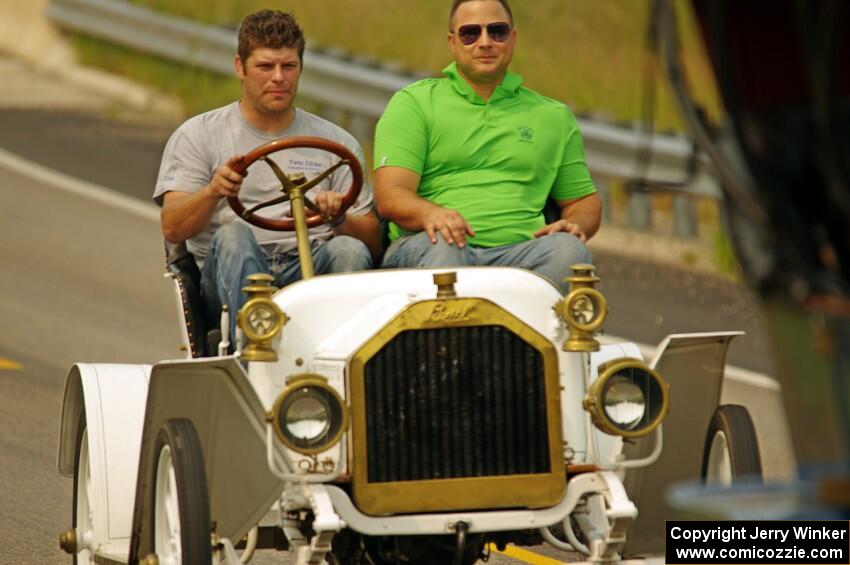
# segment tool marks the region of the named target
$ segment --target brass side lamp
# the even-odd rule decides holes
[[[271,340],[278,334],[289,319],[274,302],[271,297],[278,288],[272,286],[273,277],[267,274],[257,273],[248,277],[249,285],[242,289],[248,296],[248,300],[238,314],[238,325],[247,339],[247,345],[242,349],[241,357],[248,361],[276,362],[278,358],[277,354],[271,346]]]
[[[564,299],[558,301],[554,307],[555,311],[564,321],[567,325],[570,333],[563,345],[563,351],[580,352],[591,352],[599,350],[599,343],[594,337],[594,333],[602,326],[607,316],[608,310],[606,298],[594,287],[600,280],[594,273],[594,266],[589,264],[576,264],[571,266],[573,274],[565,279],[570,285],[570,291]]]

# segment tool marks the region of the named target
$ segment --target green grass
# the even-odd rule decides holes
[[[650,0],[516,0],[512,3],[519,40],[512,70],[523,75],[527,85],[547,95],[565,102],[577,113],[592,113],[618,121],[641,120],[643,88],[647,81],[647,57],[645,37]],[[310,46],[335,46],[361,56],[400,63],[406,68],[437,74],[451,59],[446,43],[448,0],[312,0],[278,0],[272,7],[293,12],[304,29]],[[198,79],[215,94],[223,87],[223,100],[232,99],[229,86],[222,87],[217,79],[205,77],[197,71],[190,71],[190,77],[175,67],[160,66],[154,71],[151,65],[128,59],[125,64],[112,62],[110,70],[124,72],[132,77],[165,86],[169,93],[181,95],[190,114],[204,104],[216,105],[218,98],[197,98],[193,83]],[[137,4],[212,24],[235,27],[245,14],[270,5],[260,0],[132,0]],[[683,13],[682,31],[686,50],[685,63],[693,82],[693,92],[700,94],[711,115],[717,117],[720,112],[709,71],[689,14]],[[681,125],[673,99],[663,82],[656,77],[656,122],[658,130],[679,129]],[[111,58],[106,49],[99,49],[85,62],[97,65],[97,57]],[[687,3],[679,2],[680,11],[687,7]]]
[[[221,105],[239,97],[240,85],[237,77],[227,77],[198,68],[188,67],[178,63],[144,55],[129,49],[109,44],[91,38],[76,36],[73,43],[81,63],[97,67],[155,87],[162,92],[181,100],[184,112],[188,115],[194,115]]]
[[[718,229],[713,236],[715,265],[718,271],[725,275],[736,279],[740,277],[739,264],[734,250],[731,241],[726,233]]]

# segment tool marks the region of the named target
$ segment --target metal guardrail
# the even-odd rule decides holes
[[[237,45],[236,30],[206,25],[167,15],[119,0],[50,0],[46,10],[46,16],[59,27],[218,73],[230,75],[234,72],[233,59]],[[604,183],[609,180],[641,177],[657,183],[678,182],[685,178],[689,167],[695,165],[695,174],[673,200],[673,235],[687,237],[696,236],[697,224],[693,196],[702,196],[717,199],[721,193],[707,159],[699,158],[693,163],[693,150],[689,141],[683,137],[655,134],[650,140],[643,132],[579,118],[587,160],[604,198],[608,192]],[[394,92],[423,77],[367,64],[359,60],[308,48],[304,56],[304,69],[299,85],[299,95],[322,104],[333,119],[345,118],[349,130],[362,142],[370,143],[375,124]],[[630,195],[629,218],[633,228],[646,229],[651,223],[650,197],[637,192]],[[645,164],[640,159],[651,143],[651,161]]]

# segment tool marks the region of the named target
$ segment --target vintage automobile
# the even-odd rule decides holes
[[[669,336],[648,364],[635,344],[597,341],[608,310],[592,265],[574,265],[567,297],[542,276],[517,268],[467,268],[377,271],[313,277],[309,251],[301,254],[303,280],[278,291],[264,274],[251,276],[244,289],[250,298],[237,316],[243,340],[229,345],[227,311],[221,323],[210,323],[196,306],[198,272],[190,256],[172,254],[169,275],[175,281],[187,358],[148,365],[77,364],[66,378],[58,459],[59,472],[73,478],[72,528],[60,535],[61,546],[79,563],[191,564],[248,561],[256,547],[288,551],[298,564],[343,563],[474,563],[493,546],[547,542],[598,563],[618,560],[628,551],[626,534],[639,514],[634,501],[652,480],[639,472],[661,457],[662,424],[677,393],[676,382],[700,381],[682,388],[698,389],[701,400],[678,412],[682,418],[703,418],[678,426],[697,438],[681,449],[697,474],[728,481],[742,472],[759,473],[758,461],[741,462],[741,453],[759,453],[749,418],[741,407],[717,407],[726,349],[737,332]],[[352,204],[363,180],[357,159],[341,146],[316,138],[290,138],[269,143],[246,156],[242,169],[261,159],[272,167],[292,208],[293,220],[264,218],[235,199],[230,204],[244,219],[270,229],[295,229],[301,251],[308,244],[307,227],[321,221],[304,193],[319,180],[293,180],[268,155],[297,145],[332,151],[352,170],[352,185],[344,202]],[[632,474],[642,478],[628,495],[623,479]]]

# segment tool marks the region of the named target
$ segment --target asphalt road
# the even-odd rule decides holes
[[[149,362],[178,355],[178,338],[172,291],[158,273],[162,271],[162,251],[157,247],[158,231],[155,224],[38,183],[4,170],[0,191],[0,326],[0,358],[16,362],[22,367],[0,369],[0,536],[0,563],[51,564],[68,560],[59,551],[56,535],[70,524],[71,482],[56,472],[57,443],[64,376],[75,361],[122,362]]]
[[[157,223],[45,186],[27,177],[3,169],[0,187],[0,371],[0,563],[48,564],[69,561],[57,547],[56,534],[70,525],[71,481],[58,475],[55,463],[63,378],[74,362],[150,362],[179,356],[176,318],[170,284],[161,277],[164,261]],[[748,293],[733,283],[664,265],[636,261],[626,256],[598,254],[596,260],[611,309],[607,332],[645,343],[657,343],[665,334],[722,329],[744,329],[751,333],[732,348],[730,362],[755,371],[771,370],[765,337]],[[0,109],[0,147],[69,174],[145,200],[149,197],[162,146],[171,127],[142,122],[118,120],[100,113],[19,107]],[[788,473],[789,465],[784,428],[767,428],[770,469],[777,477]],[[726,394],[741,395],[769,421],[776,420],[778,398],[744,387]]]

